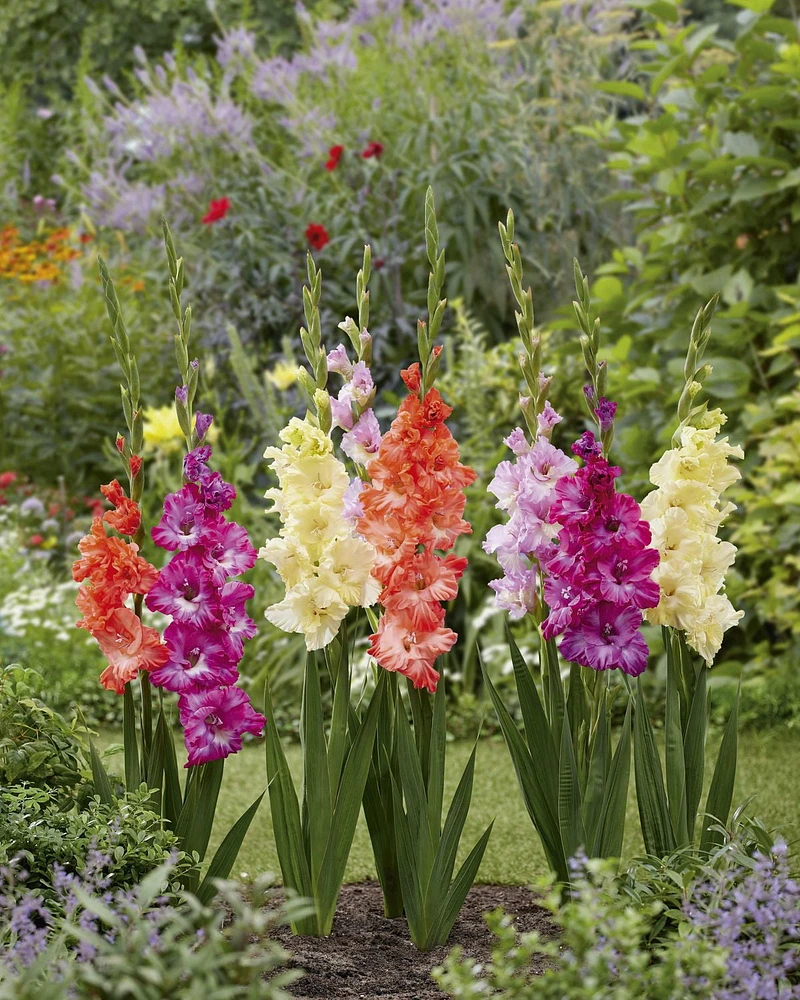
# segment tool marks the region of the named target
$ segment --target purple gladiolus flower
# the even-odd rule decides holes
[[[632,607],[622,606],[605,601],[595,603],[587,610],[581,614],[577,625],[569,627],[565,632],[560,647],[562,654],[568,661],[582,664],[597,670],[618,668],[635,677],[644,670],[647,662],[648,648],[639,630],[642,620],[641,613]]]
[[[175,393],[175,397],[177,401],[184,405],[186,405],[188,401],[188,386],[183,385],[181,386],[176,386]]]
[[[169,551],[184,550],[199,544],[204,532],[209,529],[209,521],[205,507],[201,501],[199,488],[193,484],[188,484],[180,490],[165,497],[164,512],[160,521],[152,530],[152,537],[157,545]]]
[[[213,421],[213,416],[211,415],[202,413],[198,411],[195,415],[195,430],[199,441],[202,441],[208,431]]]
[[[191,623],[198,627],[210,625],[217,616],[217,591],[210,572],[204,567],[202,548],[198,545],[189,550],[177,553],[162,571],[145,599],[148,609],[172,616],[178,622]]]
[[[215,585],[222,586],[229,576],[237,576],[253,567],[257,559],[257,552],[250,542],[246,530],[235,522],[229,522],[220,517],[204,532],[202,544],[202,562],[209,572]]]
[[[598,420],[602,432],[607,431],[612,426],[616,413],[617,407],[617,403],[606,398],[602,397],[599,401],[597,407],[594,408],[594,412]]]

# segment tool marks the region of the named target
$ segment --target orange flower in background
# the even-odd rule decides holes
[[[79,543],[80,558],[72,566],[73,579],[82,584],[75,600],[82,617],[77,627],[85,628],[97,641],[109,664],[100,677],[103,687],[121,694],[127,682],[134,679],[140,670],[151,670],[164,664],[169,656],[157,630],[143,625],[139,617],[125,603],[132,594],[147,594],[158,578],[158,570],[138,554],[138,545],[106,533],[104,521],[126,535],[133,535],[139,529],[140,515],[138,505],[125,495],[118,480],[100,488],[104,495],[116,508],[94,517],[90,531]]]
[[[477,478],[474,470],[460,463],[458,447],[445,423],[452,411],[436,389],[430,389],[422,401],[414,393],[420,387],[419,366],[415,364],[401,374],[412,393],[404,400],[388,433],[383,437],[378,454],[366,467],[372,482],[359,495],[364,513],[357,526],[362,535],[375,546],[378,556],[373,574],[384,587],[379,599],[385,610],[378,630],[372,637],[369,652],[384,669],[401,672],[417,687],[435,691],[440,676],[433,666],[436,657],[449,650],[457,639],[456,633],[444,626],[445,610],[441,602],[453,599],[468,561],[452,554],[442,557],[435,552],[451,549],[457,537],[472,530],[463,517],[466,500],[463,490]]]
[[[100,487],[101,492],[114,507],[115,511],[107,511],[104,515],[104,521],[110,525],[123,535],[132,536],[136,534],[141,522],[141,517],[138,504],[126,496],[119,482],[115,479],[111,483]]]

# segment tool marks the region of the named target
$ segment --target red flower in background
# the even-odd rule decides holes
[[[44,540],[43,536],[40,534],[35,534],[30,537],[29,542],[30,547],[37,547],[41,546]]]
[[[224,197],[217,200],[210,200],[209,207],[207,214],[201,220],[203,224],[212,224],[225,218],[226,215],[230,208],[231,204],[228,198]]]
[[[335,170],[339,163],[345,148],[343,145],[335,145],[330,148],[328,153],[329,157],[325,164],[325,169],[329,171]]]
[[[313,249],[320,250],[329,242],[330,238],[328,233],[323,225],[311,223],[307,227],[305,231],[306,238],[309,244]]]
[[[8,471],[0,474],[0,489],[4,490],[15,482],[17,478],[17,474],[12,471]]]
[[[375,157],[376,158],[380,158],[384,150],[384,145],[376,141],[370,141],[361,154],[362,158],[367,159]]]

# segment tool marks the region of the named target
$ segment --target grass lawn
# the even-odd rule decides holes
[[[472,805],[462,844],[462,857],[493,818],[495,824],[477,881],[513,884],[530,882],[546,872],[546,864],[538,839],[522,803],[506,747],[501,740],[484,740],[479,745]],[[749,812],[760,817],[769,827],[779,830],[790,843],[797,837],[800,814],[800,730],[776,730],[746,733],[741,736],[735,805],[755,794]],[[225,832],[266,785],[264,747],[250,746],[228,760],[212,844],[213,850]],[[246,838],[233,874],[247,873],[251,876],[264,871],[280,872],[273,839],[268,800],[266,796]],[[351,882],[375,876],[368,833],[362,814],[350,856],[346,879]],[[472,747],[469,743],[448,744],[447,796],[451,795]],[[641,851],[632,777],[625,845],[626,856]],[[300,776],[300,746],[291,746],[286,754],[296,779]],[[711,739],[706,761],[713,764],[717,740]]]

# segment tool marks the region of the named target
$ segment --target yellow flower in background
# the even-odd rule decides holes
[[[173,454],[182,450],[184,446],[184,439],[174,406],[170,405],[156,408],[152,407],[146,408],[143,412],[143,426],[144,440],[146,448],[160,452],[165,455]],[[208,430],[206,436],[208,444],[214,444],[220,434],[218,429],[213,423]]]
[[[179,451],[183,448],[183,436],[174,406],[164,406],[158,408],[150,407],[143,410],[143,429],[145,446],[169,455]]]
[[[297,382],[298,374],[298,366],[284,361],[278,361],[266,374],[266,378],[281,392],[285,391]]]
[[[675,627],[685,632],[688,644],[700,654],[710,666],[722,643],[724,632],[740,620],[744,613],[735,610],[723,592],[726,573],[735,560],[736,547],[717,537],[718,528],[735,506],[721,501],[721,494],[740,477],[739,470],[729,464],[729,457],[743,458],[742,448],[730,445],[727,438],[716,439],[726,418],[718,409],[704,415],[700,427],[681,428],[678,447],[669,450],[650,469],[650,480],[657,487],[641,503],[642,515],[651,525],[653,546],[659,550],[660,562],[653,575],[660,588],[659,606],[644,613],[649,623]]]

